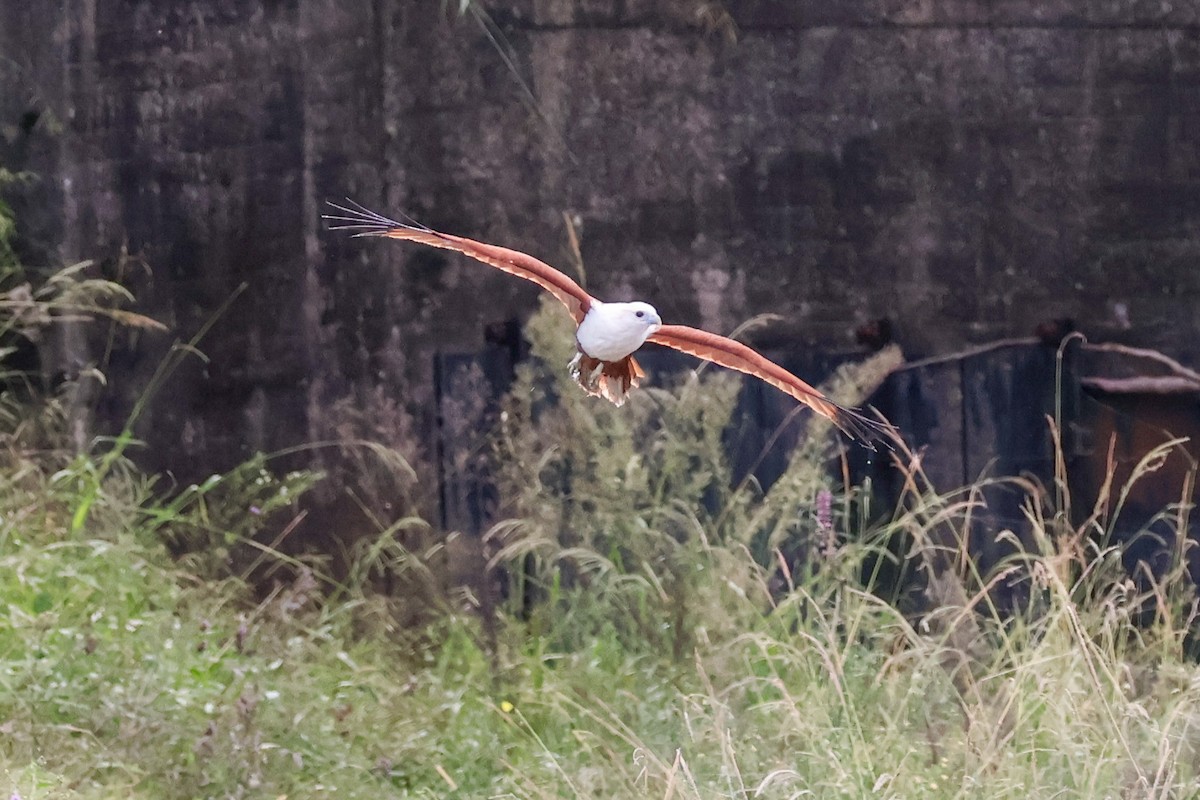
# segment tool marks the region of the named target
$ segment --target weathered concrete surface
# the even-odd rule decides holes
[[[131,277],[146,309],[190,335],[242,281],[249,286],[204,344],[212,363],[180,373],[144,427],[160,463],[188,475],[225,466],[255,450],[355,434],[408,445],[430,424],[432,353],[481,346],[485,326],[531,312],[535,289],[458,258],[326,232],[319,221],[323,199],[349,196],[380,210],[403,209],[430,225],[516,247],[566,265],[563,211],[578,219],[590,289],[605,297],[650,299],[668,318],[726,330],[754,313],[774,312],[789,320],[759,337],[764,345],[849,350],[855,324],[886,315],[909,354],[944,352],[991,337],[1028,334],[1039,320],[1070,316],[1091,336],[1159,347],[1188,363],[1200,363],[1200,4],[1178,0],[754,0],[493,0],[483,4],[493,28],[428,3],[395,0],[67,0],[55,5],[0,0],[0,114],[5,156],[41,173],[42,182],[15,199],[26,225],[25,252],[69,260],[112,253],[124,242],[150,266],[153,277]],[[137,377],[152,369],[166,344],[144,340],[112,366]]]

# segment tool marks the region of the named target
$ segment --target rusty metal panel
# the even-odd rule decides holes
[[[1200,492],[1196,485],[1196,471],[1200,456],[1200,394],[1141,391],[1108,392],[1092,387],[1086,391],[1081,407],[1081,422],[1090,433],[1089,444],[1072,467],[1071,481],[1077,519],[1097,509],[1101,512],[1100,523],[1109,533],[1112,541],[1122,543],[1126,568],[1139,580],[1147,577],[1141,567],[1160,577],[1170,566],[1179,551],[1179,522],[1189,516],[1170,509],[1200,502]],[[1185,436],[1188,441],[1172,449],[1155,469],[1133,480],[1139,463],[1164,443]],[[1185,551],[1192,579],[1200,579],[1200,557],[1193,546]],[[1111,492],[1105,501],[1100,497],[1108,472],[1112,473]],[[1185,535],[1198,539],[1200,524],[1192,518]],[[1117,495],[1127,489],[1125,501],[1118,511]]]
[[[1048,420],[1054,416],[1058,387],[1056,377],[1057,351],[1050,347],[1032,345],[1000,348],[962,360],[964,409],[963,415],[965,484],[983,477],[1028,475],[1047,487],[1053,483],[1054,455]],[[1011,553],[1014,545],[996,538],[1007,529],[1027,543],[1029,523],[1021,507],[1029,501],[1027,494],[1012,484],[995,484],[982,488],[983,507],[973,515],[970,548],[985,570]]]

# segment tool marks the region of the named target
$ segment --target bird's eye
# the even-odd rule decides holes
[[[635,313],[635,316],[639,318],[643,318],[645,316],[645,312],[640,310]]]

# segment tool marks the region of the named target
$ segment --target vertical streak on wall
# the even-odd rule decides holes
[[[398,198],[392,196],[389,184],[396,168],[393,157],[397,136],[398,117],[397,99],[400,95],[399,86],[400,82],[395,54],[391,52],[393,27],[403,32],[408,24],[408,15],[403,7],[393,11],[392,4],[381,0],[373,0],[372,11],[374,22],[372,33],[374,37],[373,44],[378,72],[378,94],[375,98],[380,129],[376,132],[382,145],[376,150],[382,161],[380,172],[380,198],[387,206],[397,205]],[[401,19],[395,20],[393,15],[398,15]]]
[[[1098,44],[1096,35],[1092,32],[1087,32],[1086,37],[1084,61],[1082,75],[1082,87],[1080,106],[1076,113],[1084,119],[1094,120],[1096,116],[1096,93],[1098,54]],[[1075,145],[1079,150],[1075,157],[1080,165],[1091,165],[1096,157],[1099,141],[1099,126],[1094,122],[1089,125],[1081,125],[1078,139]],[[1089,191],[1094,187],[1086,187]]]
[[[63,21],[65,32],[62,40],[65,96],[68,104],[65,137],[68,141],[63,150],[63,225],[64,235],[61,255],[65,263],[70,263],[82,257],[81,227],[82,207],[92,199],[88,177],[86,147],[83,142],[69,140],[86,137],[93,127],[91,103],[95,97],[96,73],[96,0],[66,0]]]
[[[308,380],[306,401],[307,435],[309,440],[315,439],[313,425],[319,405],[323,383],[319,368],[320,354],[324,349],[320,341],[322,329],[321,323],[322,291],[317,273],[320,251],[318,236],[319,206],[315,184],[315,132],[310,120],[310,105],[314,93],[312,89],[313,74],[309,43],[304,40],[307,33],[313,30],[313,21],[308,13],[312,3],[301,2],[298,13],[300,33],[299,49],[300,77],[299,81],[302,148],[301,202],[303,207],[302,226],[304,261],[300,308]]]
[[[66,33],[62,40],[65,96],[68,102],[62,154],[62,242],[60,255],[64,264],[73,264],[83,259],[88,251],[83,239],[86,226],[83,211],[92,200],[94,192],[90,164],[93,146],[92,135],[95,128],[95,112],[100,99],[97,94],[96,0],[67,0],[64,18]],[[88,449],[92,434],[91,395],[95,378],[84,372],[91,362],[83,324],[78,322],[66,322],[59,327],[58,346],[55,356],[68,378],[74,379],[68,402],[68,417],[72,442],[76,450],[81,452]]]

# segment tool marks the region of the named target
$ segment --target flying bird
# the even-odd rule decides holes
[[[644,302],[604,302],[592,296],[567,275],[536,258],[522,252],[432,230],[411,220],[399,223],[347,200],[348,206],[328,203],[339,213],[324,215],[334,230],[355,230],[355,235],[399,239],[459,252],[488,265],[536,284],[559,300],[576,321],[576,354],[569,365],[571,377],[590,395],[601,396],[620,407],[645,374],[633,355],[647,340],[758,378],[789,395],[831,421],[848,436],[872,450],[877,442],[890,448],[895,429],[835,403],[813,387],[749,347],[732,339],[688,326],[664,324],[655,308]]]

